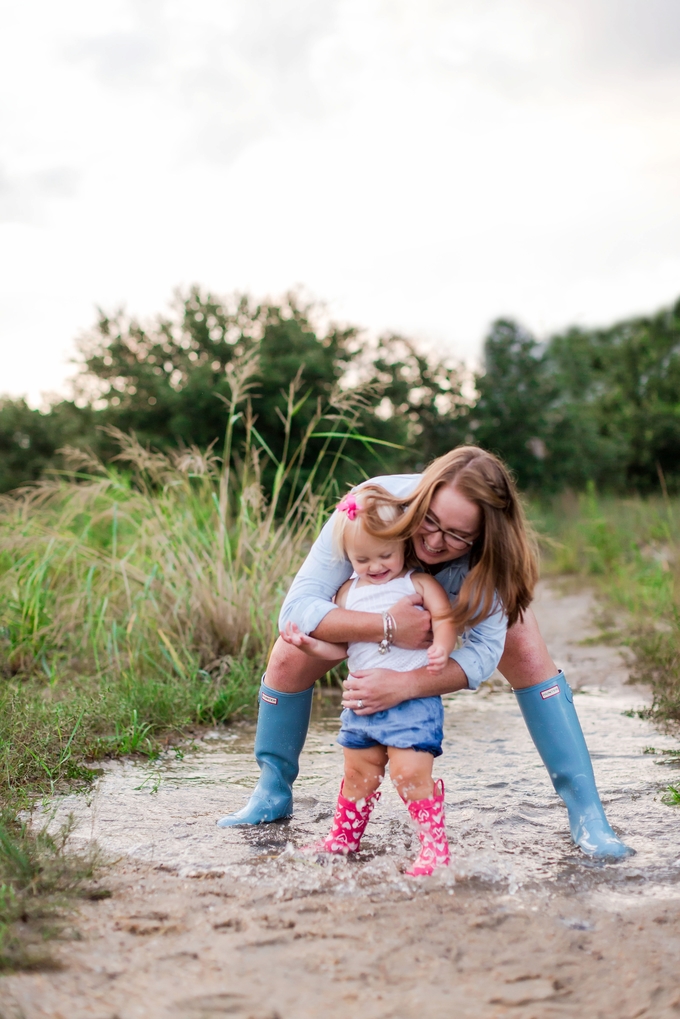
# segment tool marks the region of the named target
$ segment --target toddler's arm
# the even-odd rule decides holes
[[[296,624],[288,621],[284,630],[280,631],[280,636],[285,642],[298,648],[309,656],[332,661],[340,661],[347,657],[347,644],[336,644],[314,638],[300,631]]]
[[[432,577],[426,574],[417,574],[412,577],[415,588],[422,594],[424,606],[431,615],[433,635],[433,642],[428,649],[428,673],[437,674],[443,671],[456,643],[458,634],[451,617],[452,612],[448,597],[441,585]]]

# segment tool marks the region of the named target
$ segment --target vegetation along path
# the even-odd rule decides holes
[[[574,1016],[669,1019],[680,1017],[680,836],[678,807],[666,802],[668,786],[677,785],[677,741],[637,713],[648,701],[647,689],[626,685],[627,669],[619,648],[603,643],[591,621],[595,610],[590,594],[553,585],[541,587],[536,611],[552,652],[571,680],[609,818],[638,855],[618,865],[593,864],[577,853],[567,837],[566,812],[550,789],[511,694],[496,680],[478,694],[462,693],[446,699],[447,741],[438,769],[447,784],[448,830],[454,856],[449,873],[411,883],[400,876],[400,864],[414,849],[405,811],[391,789],[382,799],[359,860],[318,862],[295,852],[327,829],[342,768],[336,740],[337,701],[320,697],[297,788],[297,815],[290,822],[254,829],[218,831],[214,819],[243,803],[254,776],[251,723],[215,732],[152,763],[110,762],[93,792],[58,800],[54,824],[72,811],[76,820],[73,842],[95,839],[112,862],[98,880],[112,897],[84,903],[76,920],[79,939],[58,943],[54,953],[61,970],[10,974],[0,979],[1,1019],[166,1019],[197,1019],[226,1015],[252,1019],[313,1019],[357,1014],[369,1019],[450,1017],[548,1019]]]

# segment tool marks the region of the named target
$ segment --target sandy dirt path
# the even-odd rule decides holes
[[[513,699],[500,685],[447,702],[447,804],[454,863],[446,878],[407,883],[399,874],[400,857],[387,854],[386,842],[406,859],[413,849],[397,803],[390,801],[363,860],[322,865],[298,859],[291,848],[326,828],[339,775],[333,719],[317,722],[303,769],[295,821],[230,835],[224,843],[213,823],[221,808],[241,804],[253,772],[247,754],[210,758],[237,776],[224,786],[212,780],[207,756],[176,762],[173,781],[156,778],[156,788],[123,765],[102,780],[101,794],[76,807],[82,839],[93,833],[104,849],[120,858],[98,881],[113,897],[83,905],[75,922],[81,938],[57,945],[61,971],[10,975],[0,980],[0,1019],[207,1019],[227,1015],[243,1019],[318,1019],[360,1015],[370,1019],[434,1019],[440,1017],[559,1019],[563,1017],[680,1019],[680,811],[661,803],[663,785],[676,777],[644,748],[674,745],[637,716],[622,713],[645,702],[646,692],[626,685],[625,663],[618,648],[597,643],[591,596],[542,586],[536,606],[543,632],[559,664],[568,670],[610,817],[639,855],[622,865],[592,865],[573,850],[566,835],[566,817],[523,730]]]

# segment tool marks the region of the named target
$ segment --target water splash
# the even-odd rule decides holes
[[[435,763],[436,774],[444,779],[447,791],[447,830],[452,852],[452,866],[424,883],[405,878],[400,871],[417,853],[416,838],[401,800],[388,782],[367,831],[359,858],[315,858],[298,851],[327,833],[341,777],[342,755],[337,743],[339,703],[330,696],[318,698],[296,788],[295,816],[288,821],[254,828],[216,829],[215,819],[242,806],[259,773],[252,756],[253,725],[242,723],[227,731],[210,732],[185,749],[182,759],[170,751],[155,763],[110,762],[92,793],[62,797],[54,804],[56,824],[71,812],[77,820],[76,839],[95,839],[110,856],[127,855],[186,877],[225,873],[235,881],[257,883],[278,898],[294,898],[331,891],[338,895],[413,896],[437,883],[451,888],[455,882],[491,883],[512,894],[523,888],[590,890],[614,904],[618,897],[680,896],[680,845],[677,838],[678,810],[661,802],[670,771],[658,765],[675,744],[634,712],[641,706],[639,692],[632,688],[576,694],[576,703],[592,756],[602,798],[614,829],[638,852],[634,858],[615,865],[588,860],[570,842],[565,809],[554,793],[511,693],[493,688],[476,694],[464,692],[445,698],[445,755]],[[658,753],[645,752],[652,744]]]

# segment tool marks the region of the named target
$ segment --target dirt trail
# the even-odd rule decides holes
[[[293,849],[326,828],[340,771],[332,710],[316,720],[303,765],[295,820],[286,824],[221,833],[213,825],[220,812],[242,803],[253,772],[247,747],[253,730],[247,726],[155,771],[127,765],[111,768],[92,800],[68,798],[59,809],[75,809],[82,839],[94,834],[105,850],[121,858],[100,880],[113,897],[83,905],[76,923],[82,939],[57,945],[62,971],[11,975],[0,980],[0,1019],[209,1019],[226,1014],[241,1019],[310,1019],[359,1015],[368,1019],[434,1019],[440,1017],[559,1019],[563,1017],[680,1019],[680,812],[662,804],[660,792],[676,776],[643,748],[673,745],[644,721],[622,712],[643,704],[647,691],[625,685],[626,668],[618,648],[597,643],[590,596],[542,586],[536,608],[548,645],[572,682],[609,814],[639,855],[621,865],[594,865],[574,851],[566,835],[566,817],[523,730],[512,695],[493,683],[485,693],[456,695],[447,704],[447,744],[442,762],[447,786],[448,826],[455,858],[450,874],[415,884],[400,877],[399,862],[413,850],[399,804],[389,798],[361,860],[322,866],[294,855]]]

